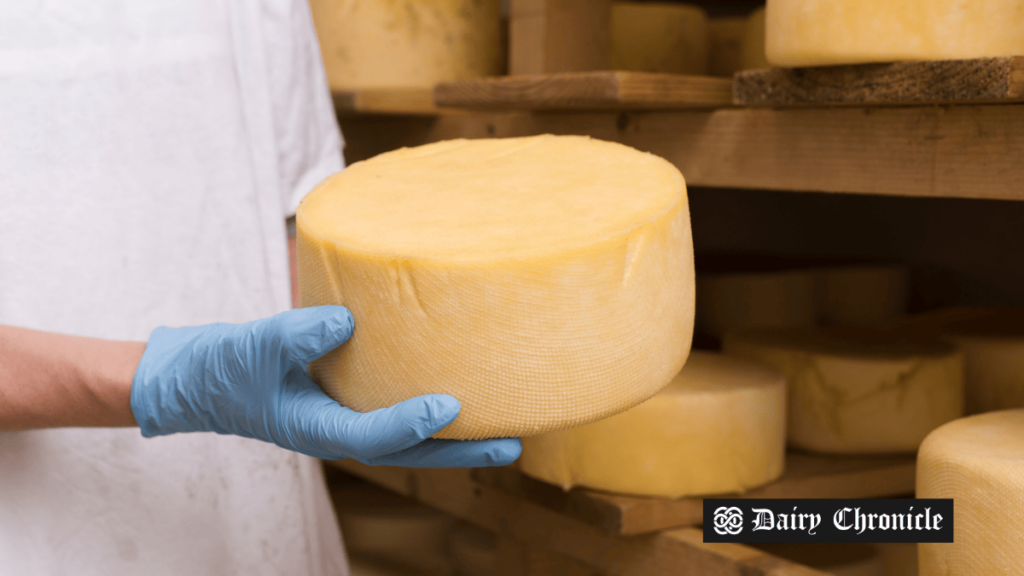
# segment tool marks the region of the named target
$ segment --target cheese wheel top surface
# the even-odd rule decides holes
[[[386,153],[353,165],[323,182],[305,198],[298,209],[309,231],[342,249],[366,255],[457,262],[495,261],[538,257],[588,247],[624,234],[669,211],[685,198],[685,184],[679,171],[664,159],[618,144],[583,137],[550,135],[520,138],[449,141]]]
[[[727,335],[726,340],[753,342],[764,346],[848,358],[879,359],[900,358],[910,356],[945,358],[956,353],[956,348],[953,344],[929,337],[898,333],[869,328],[847,327],[798,327],[742,331]]]
[[[941,446],[942,452],[962,466],[967,465],[995,472],[1005,470],[1016,476],[1024,472],[1024,409],[992,412],[963,418],[951,422],[937,429],[929,435],[922,447],[931,456],[936,446]]]

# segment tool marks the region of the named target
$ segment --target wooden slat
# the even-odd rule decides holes
[[[509,70],[512,75],[539,74],[606,69],[608,65],[610,0],[510,0],[509,33]]]
[[[366,143],[364,153],[452,138],[504,137],[537,134],[582,134],[622,143],[662,156],[680,168],[690,186],[938,197],[1024,200],[1024,104],[938,107],[742,109],[695,111],[612,113],[515,113],[442,116],[428,123],[401,125],[359,121],[343,125],[347,140]]]
[[[667,574],[682,576],[826,576],[821,572],[795,564],[747,546],[736,544],[705,544],[700,530],[688,528],[640,536],[627,537],[616,535],[509,494],[499,489],[474,482],[468,470],[412,469],[382,466],[370,467],[351,460],[326,463],[374,483],[494,532],[521,544],[546,550],[575,559],[608,576],[661,576]]]
[[[540,505],[616,534],[640,534],[677,527],[702,524],[702,498],[665,499],[624,496],[579,489],[564,492],[559,488],[527,477],[512,468],[475,470],[474,474],[478,481],[501,488]],[[768,485],[737,496],[748,498],[867,498],[905,495],[914,492],[915,462],[913,457],[841,458],[792,453],[787,456],[787,468],[782,478]]]
[[[433,104],[432,88],[425,87],[421,88],[393,88],[365,89],[356,91],[338,92],[333,93],[335,109],[341,114],[361,113],[366,114],[435,115],[442,112]]]
[[[721,78],[653,73],[613,71],[587,72],[489,78],[437,85],[434,94],[435,102],[440,107],[499,110],[645,109],[710,108],[731,105],[731,80]]]
[[[734,76],[733,103],[744,106],[845,105],[883,105],[937,103],[979,103],[1024,101],[1024,57],[1000,57],[957,61],[909,62],[787,69],[783,68],[743,71]]]

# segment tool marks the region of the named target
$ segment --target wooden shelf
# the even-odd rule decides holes
[[[664,499],[625,496],[580,489],[565,492],[559,488],[527,477],[513,468],[473,470],[474,478],[479,482],[497,487],[531,502],[616,534],[632,535],[679,527],[700,525],[702,520],[702,498]],[[913,456],[866,458],[826,457],[792,452],[788,455],[785,474],[776,482],[734,497],[749,498],[870,498],[906,495],[913,492],[915,479],[915,461]]]
[[[646,109],[709,108],[730,106],[732,101],[732,80],[724,78],[618,71],[595,71],[487,78],[463,82],[440,84],[435,88],[434,99],[437,106],[489,110],[583,110],[604,109],[623,110]]]
[[[433,103],[432,88],[427,87],[421,88],[386,88],[336,92],[332,94],[336,111],[340,114],[377,114],[400,115],[426,115],[430,116],[443,113]]]
[[[1003,103],[1024,101],[1024,57],[1002,57],[954,61],[910,62],[787,69],[779,68],[738,72],[734,78],[733,103],[742,106],[903,105],[946,103]]]
[[[573,559],[606,576],[661,576],[667,574],[689,576],[827,576],[821,572],[791,562],[756,549],[738,544],[705,544],[700,530],[691,527],[639,536],[617,535],[473,479],[471,471],[463,469],[414,469],[382,466],[370,467],[351,460],[325,462],[378,485],[496,533],[503,539]]]

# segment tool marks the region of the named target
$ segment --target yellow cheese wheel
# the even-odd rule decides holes
[[[503,66],[500,32],[500,8],[498,0],[309,0],[329,85],[336,91],[376,88],[431,86],[437,83],[500,74]]]
[[[697,305],[696,324],[700,332],[719,338],[730,332],[756,328],[799,326],[809,326],[815,324],[818,312],[817,300],[818,278],[811,269],[758,272],[698,272],[696,280]]]
[[[766,11],[764,7],[754,11],[748,18],[745,24],[742,53],[742,68],[746,70],[768,68],[772,66],[767,60],[765,53],[765,33]]]
[[[999,576],[1019,575],[1024,564],[1024,532],[1021,528],[1021,511],[1024,507],[1024,410],[1009,410],[967,417],[948,424],[936,430],[924,441],[918,454],[916,492],[917,498],[950,498],[954,500],[955,526],[954,543],[923,543],[918,545],[920,576],[972,575]]]
[[[788,440],[791,445],[808,450],[827,453],[890,453],[913,452],[931,430],[963,414],[963,357],[950,343],[923,337],[898,336],[880,329],[826,328],[764,330],[730,334],[723,339],[726,353],[761,361],[786,373],[788,386]]]
[[[497,537],[491,532],[466,523],[460,523],[453,528],[449,537],[449,550],[457,576],[494,576],[497,566]]]
[[[946,60],[1019,55],[1024,53],[1024,0],[991,0],[975,1],[953,0],[767,0],[766,51],[768,61],[777,66],[794,67],[913,60]]]
[[[309,366],[312,377],[338,402],[363,413],[422,394],[449,393],[462,402],[460,416],[437,437],[465,439],[529,435],[584,424],[628,409],[659,392],[682,367],[690,347],[694,309],[693,258],[685,184],[679,171],[665,160],[621,145],[580,136],[447,141],[388,153],[354,165],[320,183],[299,205],[297,217],[299,287],[303,306],[342,304],[352,310],[356,325],[351,341]]]
[[[784,465],[785,435],[785,376],[762,365],[707,352],[694,351],[683,369],[661,393],[627,412],[585,426],[523,439],[523,451],[519,461],[522,473],[567,489],[578,486],[620,493],[675,498],[685,496],[741,492],[769,482],[781,475]]]
[[[905,313],[909,294],[909,282],[906,268],[898,265],[853,265],[849,266],[822,269],[818,272],[821,280],[820,303],[820,318],[827,323],[849,325],[882,325]]]
[[[871,545],[860,543],[823,543],[787,544],[760,544],[755,546],[766,552],[812,568],[823,573],[833,576],[885,576],[883,559],[878,549]],[[899,576],[916,576],[913,574],[903,574]]]
[[[685,74],[707,74],[709,41],[707,16],[703,9],[693,5],[657,2],[612,2],[610,18],[610,65],[612,69]]]
[[[714,17],[709,19],[708,25],[709,47],[708,69],[710,75],[731,77],[737,71],[742,69],[743,55],[743,45],[746,28],[747,19],[743,17]]]
[[[894,325],[895,329],[945,337],[953,341],[964,353],[966,366],[965,395],[966,399],[965,410],[967,414],[1024,407],[1024,309],[982,309],[956,308],[918,315],[900,320]]]

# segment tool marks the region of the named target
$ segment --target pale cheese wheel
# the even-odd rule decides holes
[[[582,427],[524,438],[519,470],[530,476],[569,489],[576,486],[627,494],[673,498],[685,496],[736,493],[770,482],[782,474],[785,460],[785,375],[755,363],[695,350],[682,370],[659,395],[626,412]]]
[[[742,17],[711,17],[708,23],[709,49],[708,68],[711,75],[732,77],[734,73],[742,69],[743,55],[743,44],[746,31],[747,18]]]
[[[312,377],[338,402],[360,412],[383,408],[420,394],[449,393],[461,402],[460,416],[437,437],[465,439],[523,436],[580,425],[626,410],[654,395],[670,381],[686,360],[692,335],[694,298],[692,246],[685,186],[681,173],[665,160],[621,145],[580,136],[550,136],[445,142],[387,153],[353,165],[323,182],[302,200],[297,217],[299,287],[303,306],[342,304],[354,313],[355,333],[349,342],[309,366]]]
[[[1024,0],[993,0],[975,1],[951,0],[768,0],[766,20],[766,51],[768,61],[777,66],[794,67],[913,60],[949,60],[1018,55],[1024,54]]]
[[[862,543],[815,543],[801,544],[760,544],[755,546],[766,552],[812,568],[820,572],[833,576],[886,576],[883,558],[878,549],[871,545]],[[915,576],[912,574],[904,574],[903,576]]]
[[[742,68],[745,70],[770,68],[771,64],[767,60],[765,53],[765,40],[766,12],[765,8],[758,8],[748,17],[745,23],[742,53]]]
[[[785,372],[788,385],[788,440],[791,445],[815,452],[854,454],[913,452],[931,430],[962,415],[964,370],[963,356],[949,343],[929,338],[895,335],[880,329],[823,328],[763,330],[729,334],[724,338],[724,352],[760,361]]]
[[[494,576],[497,570],[497,538],[494,533],[466,523],[460,523],[452,529],[449,539],[449,550],[457,576]]]
[[[955,523],[953,543],[922,543],[918,545],[920,576],[973,575],[998,576],[1019,575],[1024,564],[1024,532],[1021,518],[1024,507],[1024,410],[994,412],[963,418],[937,429],[924,441],[918,454],[916,493],[917,498],[950,498],[954,500]]]
[[[821,281],[820,298],[820,317],[826,323],[846,325],[882,325],[905,313],[909,296],[909,286],[908,273],[905,267],[896,265],[853,265],[849,266],[821,269],[818,273]]]
[[[720,338],[727,333],[747,329],[815,325],[818,313],[817,297],[818,279],[813,271],[805,269],[756,272],[698,272],[696,280],[697,305],[696,314],[697,329],[702,333]]]
[[[431,86],[438,83],[500,74],[503,66],[500,27],[500,4],[498,0],[309,0],[329,85],[335,91],[377,88]]]
[[[702,75],[707,73],[709,42],[707,16],[703,9],[693,5],[657,2],[612,2],[610,17],[610,34],[609,55],[611,69],[622,70]]]
[[[965,387],[965,413],[970,414],[1024,407],[1024,310],[1000,308],[983,309],[955,308],[905,318],[894,324],[895,329],[913,331],[947,338],[954,342],[965,355],[966,372]]]

